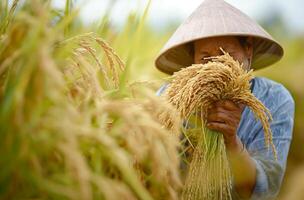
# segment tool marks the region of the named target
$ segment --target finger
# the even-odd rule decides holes
[[[222,134],[227,133],[231,131],[231,127],[228,125],[224,123],[214,122],[210,123],[207,124],[207,128],[209,128],[211,130],[217,131],[222,133],[224,133]]]
[[[217,104],[213,104],[208,110],[208,113],[221,112],[231,111],[227,109],[220,103],[215,103]]]
[[[233,102],[229,100],[224,100],[216,102],[216,106],[223,107],[228,110],[233,110],[231,111],[235,110],[239,110],[239,109],[238,105]]]
[[[230,123],[230,119],[234,117],[233,116],[228,114],[224,112],[216,112],[214,113],[210,113],[207,117],[207,121],[210,122],[223,122],[231,124]]]
[[[220,101],[216,101],[210,105],[209,110],[212,110],[216,109],[220,107],[225,107],[225,101],[227,100],[218,100]]]
[[[215,112],[224,113],[235,113],[235,112],[240,110],[241,109],[236,110],[232,110],[225,108],[227,107],[221,106],[217,106],[212,109],[208,110],[208,113],[217,113]]]
[[[214,109],[216,107],[216,103],[217,102],[213,103],[209,106],[209,109]]]
[[[240,109],[242,110],[247,106],[245,104],[241,103],[239,104],[237,104]]]

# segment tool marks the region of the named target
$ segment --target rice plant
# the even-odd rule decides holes
[[[77,34],[70,26],[74,19],[74,13],[69,9],[65,11],[66,16],[60,20],[54,19],[54,12],[47,1],[31,0],[20,4],[14,16],[4,18],[9,20],[1,25],[0,54],[0,143],[1,147],[0,158],[0,199],[161,199],[177,199],[181,184],[178,171],[179,159],[177,152],[180,122],[175,116],[167,127],[159,122],[163,111],[174,114],[175,110],[156,98],[146,86],[136,93],[141,97],[134,97],[131,92],[138,89],[124,80],[125,64],[114,50],[106,41],[94,33]],[[14,6],[9,13],[14,12]]]

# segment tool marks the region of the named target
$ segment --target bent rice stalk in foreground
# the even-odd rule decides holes
[[[123,72],[124,64],[109,45],[97,36],[91,33],[64,40],[62,32],[65,28],[54,22],[52,10],[49,4],[43,1],[36,0],[24,2],[0,38],[0,144],[1,148],[0,155],[0,199],[126,199],[177,199],[177,190],[180,185],[178,169],[179,160],[177,152],[178,138],[173,132],[177,133],[178,122],[173,120],[168,129],[159,122],[158,114],[161,102],[157,99],[144,96],[143,100],[127,97],[129,91],[120,91],[120,77]]]

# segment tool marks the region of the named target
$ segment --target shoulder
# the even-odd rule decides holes
[[[283,104],[289,104],[290,106],[294,106],[294,100],[291,94],[286,87],[282,84],[264,77],[256,77],[254,80],[254,85],[253,94],[265,104],[270,104],[271,106],[269,107],[278,106],[279,106]]]

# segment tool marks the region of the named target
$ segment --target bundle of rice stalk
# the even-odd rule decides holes
[[[36,0],[24,2],[3,34],[0,41],[0,144],[1,148],[0,155],[0,199],[146,199],[177,199],[177,190],[180,185],[178,166],[179,162],[177,151],[178,139],[177,134],[177,121],[172,120],[171,128],[164,127],[158,120],[159,112],[156,108],[160,101],[147,95],[145,100],[130,98],[126,99],[119,89],[120,83],[120,77],[123,72],[124,64],[111,47],[104,41],[95,35],[89,34],[63,40],[64,22],[53,24],[52,11],[48,2]],[[105,59],[100,59],[103,54]],[[115,98],[111,94],[116,93]]]
[[[265,138],[265,143],[268,148],[271,148],[276,158],[276,151],[272,141],[272,135],[269,123],[272,119],[270,111],[250,92],[250,80],[253,78],[252,71],[246,71],[240,63],[236,61],[227,53],[222,50],[224,54],[217,57],[211,57],[207,64],[196,64],[178,71],[172,76],[172,80],[164,94],[167,100],[179,111],[181,118],[185,120],[186,127],[183,133],[193,148],[193,153],[186,179],[182,197],[185,199],[231,199],[232,177],[226,153],[223,135],[214,131],[207,129],[205,120],[209,109],[215,102],[222,100],[229,100],[237,104],[243,104],[249,107],[255,115],[255,117],[261,121],[264,130]]]

